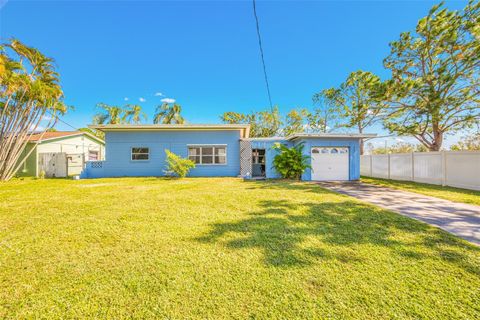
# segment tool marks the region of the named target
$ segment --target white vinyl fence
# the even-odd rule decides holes
[[[476,190],[480,190],[480,151],[443,151],[439,152],[407,153],[396,154],[374,155],[361,155],[361,175],[387,179],[412,181],[432,184],[445,185],[462,188]]]

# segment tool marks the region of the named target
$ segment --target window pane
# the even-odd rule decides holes
[[[199,164],[200,162],[200,157],[199,155],[197,156],[189,156],[189,159],[193,161],[195,162],[193,163]]]
[[[216,147],[215,150],[215,155],[225,155],[226,153],[226,148],[224,147]]]
[[[225,164],[226,162],[226,157],[224,156],[215,156],[215,163],[220,164]]]
[[[213,155],[213,147],[202,147],[202,155]]]
[[[142,154],[132,154],[132,160],[147,160],[149,159],[149,155],[144,153],[140,153]]]
[[[132,148],[132,153],[147,153],[149,152],[149,148]]]
[[[188,152],[189,150],[189,156],[199,156],[200,154],[200,148],[198,147],[189,147]]]
[[[212,164],[213,162],[213,156],[211,155],[207,155],[203,154],[202,157],[202,164]],[[203,150],[202,151],[203,153]]]

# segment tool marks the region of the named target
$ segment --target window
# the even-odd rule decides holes
[[[316,149],[312,149],[312,154],[315,153],[330,154],[345,154],[349,152],[349,148],[347,147],[316,147]]]
[[[225,164],[226,162],[226,147],[216,147],[214,148],[215,152],[215,160],[214,162],[218,164]]]
[[[193,161],[197,164],[211,165],[216,164],[226,164],[226,146],[188,146],[188,155],[189,159]]]
[[[255,164],[265,164],[265,149],[253,149],[252,152],[252,163]]]
[[[99,152],[97,151],[89,150],[88,153],[88,160],[91,161],[95,161],[99,160]]]
[[[201,162],[201,148],[199,147],[189,147],[188,152],[189,159],[195,162],[196,164],[200,164]]]
[[[149,160],[149,148],[139,147],[134,147],[136,148],[131,148],[131,159],[132,161],[145,160]]]

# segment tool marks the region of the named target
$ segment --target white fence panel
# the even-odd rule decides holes
[[[412,155],[408,153],[402,154],[390,154],[390,179],[403,180],[412,180]]]
[[[360,171],[361,175],[370,176],[372,175],[371,168],[371,157],[373,156],[367,155],[361,155],[360,167]]]
[[[414,181],[417,182],[427,183],[434,184],[442,184],[443,169],[442,166],[442,156],[440,152],[426,152],[424,153],[414,153]]]
[[[480,190],[480,151],[443,151],[441,152],[432,152],[401,154],[377,155],[365,155],[361,156],[361,160],[360,167],[362,175],[381,178],[412,181],[426,183],[444,185],[475,190]]]
[[[447,185],[456,187],[476,190],[480,190],[480,152],[459,151],[457,152],[447,152],[445,156],[446,173],[445,182]]]
[[[388,155],[376,155],[372,157],[371,166],[372,177],[383,178],[389,178],[389,166]]]

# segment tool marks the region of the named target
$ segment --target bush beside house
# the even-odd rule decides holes
[[[165,150],[166,156],[166,167],[165,174],[171,176],[176,176],[182,178],[186,177],[191,168],[195,168],[195,163],[189,159],[183,158],[167,149]]]
[[[281,174],[282,178],[300,180],[301,176],[307,168],[311,168],[310,161],[310,157],[303,154],[304,144],[298,144],[290,148],[281,143],[277,143],[272,147],[279,152],[274,158],[273,165],[277,172]]]

